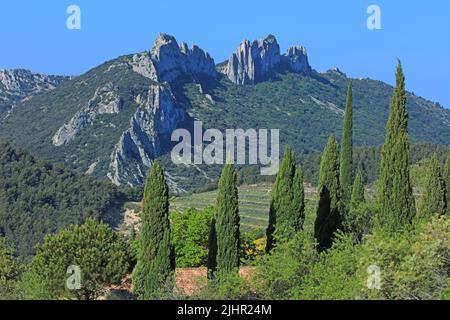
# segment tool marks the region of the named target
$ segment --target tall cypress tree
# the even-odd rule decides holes
[[[360,204],[365,202],[364,187],[361,170],[358,170],[353,185],[351,199],[351,208],[355,208]]]
[[[216,226],[216,222],[215,218],[212,218],[211,222],[209,235],[208,240],[208,252],[207,267],[207,271],[208,279],[213,279],[215,273],[217,269],[217,239]]]
[[[237,172],[232,164],[225,164],[219,182],[219,186],[217,200],[216,225],[217,253],[217,271],[221,273],[238,272],[240,261],[239,257],[240,247],[240,221],[238,203]]]
[[[163,298],[164,292],[166,285],[170,285],[175,267],[174,249],[170,241],[171,237],[169,218],[169,191],[165,180],[164,173],[159,162],[155,162],[148,173],[142,205],[140,237],[139,238],[139,247],[137,263],[133,275],[133,280],[134,290],[140,299],[152,299]]]
[[[319,198],[317,212],[314,229],[319,251],[327,249],[331,247],[334,233],[341,228],[342,220],[342,211],[341,192],[339,180],[339,158],[338,143],[334,137],[330,136],[322,156],[320,167],[320,173],[318,185],[318,192]]]
[[[415,206],[410,179],[409,164],[408,120],[408,115],[406,107],[405,79],[400,61],[398,64],[396,78],[396,85],[391,102],[389,119],[387,123],[386,134],[386,140],[381,152],[381,166],[377,192],[381,208],[382,222],[389,230],[394,231],[410,223],[415,215]]]
[[[423,194],[422,203],[420,213],[420,217],[423,218],[429,217],[436,214],[438,215],[442,215],[446,213],[446,191],[444,182],[441,171],[440,163],[435,153],[428,163],[427,174],[424,187]]]
[[[273,248],[275,241],[274,237],[276,232],[276,237],[283,237],[283,232],[288,226],[292,227],[296,209],[294,202],[293,184],[296,168],[295,156],[292,147],[286,146],[283,158],[274,184],[272,188],[272,195],[269,214],[269,224],[266,232],[267,236],[266,250],[269,251]]]
[[[343,201],[347,208],[348,209],[350,199],[351,195],[352,181],[353,183],[352,176],[353,150],[353,99],[352,82],[350,81],[348,89],[344,122],[343,132],[341,146],[340,171],[340,180],[342,192]]]
[[[301,166],[297,165],[296,168],[294,177],[293,182],[293,196],[294,212],[294,216],[292,220],[293,231],[297,232],[303,229],[303,225],[305,217],[305,197],[303,181],[303,174]]]
[[[443,172],[443,176],[444,184],[446,188],[446,204],[447,210],[450,214],[450,150],[444,166]]]

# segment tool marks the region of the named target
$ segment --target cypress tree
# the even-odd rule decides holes
[[[446,207],[448,212],[450,213],[450,150],[444,166],[443,172],[443,176],[444,184],[446,188]]]
[[[233,164],[225,164],[219,182],[217,201],[216,224],[217,252],[216,260],[217,266],[217,271],[221,273],[238,272],[240,261],[239,257],[240,247],[240,233],[239,229],[240,221],[238,205],[237,175]]]
[[[208,250],[207,269],[208,279],[213,279],[215,273],[217,269],[217,242],[216,225],[216,221],[214,217],[211,221],[209,237],[208,238]]]
[[[352,184],[353,145],[353,103],[352,82],[350,81],[348,89],[346,104],[344,123],[341,147],[340,170],[340,180],[342,192],[343,201],[348,209],[350,199]]]
[[[415,206],[410,179],[409,164],[408,120],[408,115],[406,107],[405,79],[400,61],[398,64],[396,78],[396,85],[391,102],[389,119],[387,123],[386,134],[386,140],[381,152],[381,161],[380,176],[378,182],[378,196],[382,214],[381,221],[389,230],[394,231],[410,223],[415,215]]]
[[[287,226],[291,225],[292,227],[296,208],[294,204],[293,184],[296,168],[294,151],[291,146],[286,146],[283,158],[274,184],[272,188],[272,195],[269,214],[269,224],[266,233],[267,236],[266,251],[270,251],[273,247],[275,243],[275,230],[277,237],[283,237],[283,231]]]
[[[318,185],[318,192],[319,198],[317,211],[317,215],[314,228],[315,235],[318,245],[319,252],[331,247],[334,233],[341,228],[342,218],[341,216],[342,212],[341,193],[339,179],[339,159],[338,144],[336,140],[332,135],[330,137],[323,153],[320,166],[320,173]]]
[[[139,249],[137,263],[133,275],[133,280],[134,290],[140,299],[152,299],[163,298],[165,286],[169,285],[175,269],[174,249],[170,241],[171,239],[169,217],[169,191],[165,180],[164,173],[159,163],[155,161],[148,174],[143,197],[141,219],[141,226],[139,240]]]
[[[431,216],[435,214],[442,215],[446,213],[446,193],[444,181],[442,177],[440,165],[439,161],[435,153],[428,163],[427,174],[424,187],[423,194],[420,216],[422,218],[426,218]]]
[[[355,208],[360,204],[365,202],[364,187],[361,170],[358,170],[353,185],[351,199],[351,208]]]
[[[303,229],[303,225],[305,217],[305,197],[303,181],[303,173],[301,167],[297,165],[295,172],[293,183],[293,194],[294,214],[294,218],[292,222],[294,231],[297,232]]]

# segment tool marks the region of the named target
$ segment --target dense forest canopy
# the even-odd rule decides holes
[[[34,246],[43,239],[44,235],[52,233],[65,228],[72,224],[81,224],[88,218],[101,219],[111,205],[117,200],[119,193],[110,183],[98,181],[57,164],[53,164],[37,159],[23,151],[16,149],[5,142],[0,142],[0,232],[13,242],[18,256],[27,257],[34,253]]]

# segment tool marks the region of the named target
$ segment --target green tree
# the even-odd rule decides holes
[[[440,163],[438,159],[435,153],[428,163],[427,174],[426,176],[420,213],[420,218],[427,218],[435,214],[441,215],[446,213],[446,194],[445,185],[442,176],[441,172]]]
[[[238,272],[240,251],[240,229],[239,231],[240,221],[238,203],[237,172],[232,164],[225,164],[219,182],[217,200],[216,223],[217,247],[217,273],[222,274]]]
[[[358,170],[353,184],[351,198],[351,208],[355,208],[356,207],[360,204],[364,202],[365,202],[364,187],[362,176],[362,171]]]
[[[99,223],[92,219],[88,219],[86,223],[79,226],[75,225],[55,235],[46,236],[43,243],[38,245],[36,254],[31,261],[25,274],[24,279],[27,297],[33,299],[54,299],[75,298],[85,300],[95,299],[102,293],[105,286],[111,284],[118,284],[131,269],[132,257],[128,244],[116,233],[111,230],[108,225]],[[75,282],[77,269],[78,267],[81,277],[78,289]],[[73,270],[68,270],[69,266],[73,266]],[[67,286],[69,282],[73,287]],[[76,272],[71,274],[67,271]]]
[[[334,233],[341,227],[342,217],[342,212],[341,193],[339,181],[339,159],[338,144],[336,139],[331,135],[324,150],[320,166],[320,172],[318,188],[319,201],[318,202],[317,215],[314,227],[315,235],[318,245],[318,249],[321,251],[331,247]]]
[[[141,231],[139,241],[139,248],[137,264],[133,273],[133,280],[134,290],[140,299],[156,299],[163,298],[166,292],[167,286],[171,286],[173,274],[175,269],[175,262],[174,249],[171,243],[171,232],[169,218],[169,191],[165,180],[164,173],[158,161],[156,161],[151,168],[148,174],[147,181],[145,186],[141,217]]]
[[[266,233],[267,236],[266,251],[270,251],[274,246],[277,238],[289,238],[291,231],[296,231],[300,230],[302,222],[301,213],[302,207],[301,202],[301,191],[298,185],[299,179],[303,180],[301,171],[299,171],[297,178],[296,195],[294,195],[294,179],[296,175],[296,162],[294,152],[291,146],[286,146],[283,158],[274,184],[272,188],[272,195],[269,214],[269,224]]]
[[[340,180],[342,192],[343,201],[348,210],[351,193],[352,183],[352,172],[353,150],[353,99],[352,82],[350,81],[348,89],[344,122],[343,133],[341,145],[340,172]]]
[[[5,238],[0,236],[0,300],[7,300],[14,299],[18,298],[19,292],[19,288],[20,278],[22,270],[22,266],[19,262],[14,256],[14,251],[12,247],[6,244]]]
[[[381,157],[381,166],[377,192],[381,208],[381,221],[386,227],[392,231],[397,230],[410,223],[415,215],[415,206],[410,179],[409,164],[408,120],[408,115],[406,105],[405,79],[400,61],[397,68],[396,85],[390,107],[390,113],[386,131],[386,141],[382,148]]]
[[[207,267],[208,279],[213,279],[214,275],[217,270],[217,240],[216,225],[216,221],[214,217],[211,220],[209,236],[208,237],[208,252]]]
[[[450,152],[449,150],[448,156],[445,163],[443,171],[443,176],[444,184],[446,188],[446,203],[447,211],[450,212]]]
[[[193,208],[187,209],[182,212],[174,212],[170,214],[172,239],[175,249],[176,261],[177,267],[183,268],[188,267],[199,267],[206,266],[208,253],[208,236],[210,229],[210,225],[213,214],[213,207],[207,207],[200,211]]]
[[[294,214],[292,222],[294,227],[294,231],[298,231],[303,229],[303,225],[305,217],[305,195],[303,182],[304,182],[303,178],[303,174],[301,166],[297,165],[296,168],[294,177],[293,182],[293,196]]]

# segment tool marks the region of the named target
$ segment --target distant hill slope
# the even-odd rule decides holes
[[[38,74],[27,70],[19,69],[13,70],[0,70],[0,119],[4,118],[8,113],[16,104],[25,99],[29,99],[36,95],[50,91],[57,87],[63,82],[69,79],[69,77]]]
[[[102,218],[111,204],[115,201],[118,195],[114,187],[107,183],[95,181],[91,178],[64,168],[60,165],[53,165],[29,155],[25,152],[17,149],[4,142],[0,142],[0,235],[4,235],[13,241],[18,254],[22,257],[26,257],[34,253],[34,246],[43,239],[46,234],[54,233],[72,224],[80,224],[90,217],[98,219]]]
[[[258,42],[244,42],[228,62],[216,66],[210,56],[196,46],[179,45],[173,37],[161,34],[150,51],[121,57],[105,63],[83,75],[61,84],[55,89],[18,104],[0,124],[0,136],[27,150],[48,160],[62,162],[97,177],[107,177],[117,185],[125,184],[138,185],[142,183],[149,166],[158,158],[162,159],[172,191],[181,192],[209,182],[217,176],[217,168],[205,166],[175,166],[170,160],[170,135],[174,129],[181,127],[191,129],[194,120],[202,120],[205,129],[216,128],[222,130],[229,128],[281,129],[281,144],[291,143],[299,154],[308,154],[322,150],[328,136],[333,133],[340,139],[347,87],[349,78],[336,68],[320,74],[309,66],[305,48],[298,46],[290,48],[286,54],[281,54],[276,39],[272,36]],[[383,142],[393,87],[382,82],[368,79],[354,79],[354,137],[356,146],[377,146]],[[444,145],[450,145],[450,111],[410,93],[408,97],[409,124],[411,141],[427,141]]]

